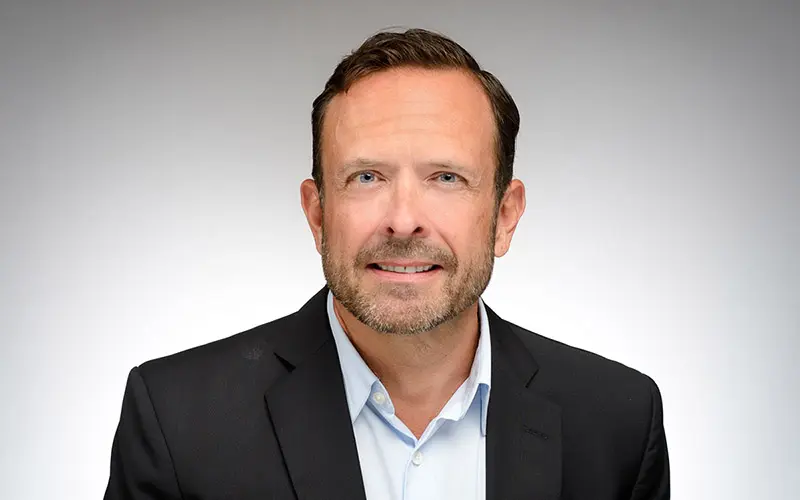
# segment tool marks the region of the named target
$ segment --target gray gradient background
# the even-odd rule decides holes
[[[128,369],[140,362],[229,335],[294,311],[323,284],[321,265],[299,204],[299,183],[310,174],[310,105],[339,58],[376,30],[393,25],[428,27],[452,35],[505,83],[520,107],[522,120],[515,174],[527,185],[528,205],[509,254],[500,260],[484,299],[504,317],[542,334],[626,363],[651,375],[663,390],[675,499],[796,499],[800,485],[800,369],[800,263],[800,7],[797,2],[681,1],[439,2],[350,1],[337,3],[229,1],[1,1],[0,6],[0,416],[0,499],[83,499],[100,498],[107,478],[109,453]]]

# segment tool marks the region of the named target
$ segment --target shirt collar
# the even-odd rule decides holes
[[[367,402],[370,395],[377,385],[388,395],[377,377],[367,365],[343,329],[335,313],[333,303],[333,294],[329,290],[327,300],[327,313],[337,350],[344,381],[347,402],[352,424],[356,420]],[[458,405],[459,409],[453,418],[460,421],[477,396],[481,409],[481,431],[484,436],[486,431],[489,398],[491,383],[491,346],[488,317],[483,301],[479,298],[478,302],[479,312],[479,340],[469,377],[464,384],[464,400]]]
[[[333,303],[333,294],[329,290],[327,300],[327,308],[328,318],[336,345],[344,382],[348,406],[352,423],[354,423],[368,399],[373,387],[378,378],[367,365],[344,331],[335,313]]]

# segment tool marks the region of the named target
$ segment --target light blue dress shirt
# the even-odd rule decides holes
[[[485,500],[486,425],[491,381],[491,352],[488,320],[483,302],[479,298],[479,342],[469,376],[432,421],[419,439],[396,417],[391,399],[385,387],[364,361],[340,325],[333,308],[333,294],[328,292],[327,311],[342,370],[348,406],[356,440],[361,470],[368,500],[439,500],[444,499]]]

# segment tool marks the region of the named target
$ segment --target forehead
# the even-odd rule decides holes
[[[481,162],[487,154],[491,157],[494,147],[494,120],[490,102],[481,84],[470,73],[455,69],[395,68],[370,75],[354,83],[347,92],[335,96],[328,105],[323,126],[323,155],[330,160],[347,160],[341,156],[366,155],[392,155],[414,151],[414,156],[460,156],[459,161]]]

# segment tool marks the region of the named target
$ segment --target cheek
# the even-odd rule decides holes
[[[325,216],[326,229],[326,237],[330,250],[335,253],[353,255],[363,248],[374,233],[377,226],[375,211],[356,207],[338,207]]]
[[[491,212],[487,210],[480,210],[474,202],[464,203],[457,203],[450,199],[450,202],[433,205],[429,208],[430,221],[435,232],[445,243],[460,261],[475,259],[478,254],[485,252],[489,233],[491,229]]]

